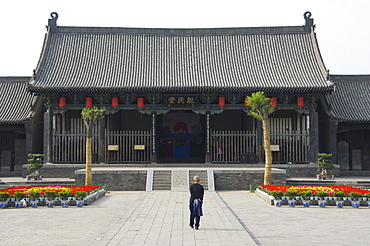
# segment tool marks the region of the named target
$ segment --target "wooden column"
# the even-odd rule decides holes
[[[107,148],[106,144],[106,140],[105,136],[106,132],[106,119],[105,117],[101,119],[100,118],[99,127],[99,163],[104,164],[106,160],[106,148]]]
[[[32,122],[33,121],[29,120],[24,123],[24,124],[26,135],[26,154],[32,153],[33,152],[32,148],[33,144],[32,131]]]
[[[309,155],[309,159],[310,163],[316,163],[318,156],[319,148],[319,144],[318,125],[318,114],[315,110],[314,108],[312,109],[310,109],[309,118],[309,138],[310,142]]]
[[[210,163],[211,162],[210,147],[211,149],[210,143],[211,145],[210,134],[210,114],[208,111],[206,114],[206,156],[205,160],[206,158],[206,163]]]
[[[333,164],[337,164],[338,163],[337,146],[337,135],[338,125],[338,121],[334,120],[330,120],[330,153],[332,153],[332,157],[331,159]]]
[[[154,111],[152,114],[152,152],[151,161],[152,163],[156,163],[157,162],[157,158],[156,141],[156,114]]]
[[[53,161],[52,148],[53,150],[53,110],[52,110],[50,105],[49,105],[46,112],[44,114],[44,161],[46,163],[52,163]]]

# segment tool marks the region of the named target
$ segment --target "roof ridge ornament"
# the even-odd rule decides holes
[[[313,29],[315,29],[315,25],[312,23],[314,23],[313,18],[309,18],[313,15],[312,14],[310,11],[306,11],[303,16],[304,16],[305,22],[305,28],[308,32],[310,29],[312,25]]]
[[[312,16],[312,13],[310,11],[306,11],[304,14],[304,16],[305,20],[306,20]]]
[[[57,24],[57,22],[59,15],[57,12],[53,12],[50,14],[51,18],[52,19],[48,19],[48,26],[51,30],[52,31],[56,30]]]

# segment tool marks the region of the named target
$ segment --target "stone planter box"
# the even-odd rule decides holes
[[[273,196],[269,195],[263,191],[257,188],[255,192],[255,196],[256,195],[264,201],[270,205],[274,205],[274,200]],[[335,200],[326,200],[326,206],[336,206],[336,204]],[[310,200],[310,206],[318,206],[318,200]],[[344,202],[344,206],[352,206],[351,201],[349,200],[345,200]],[[367,201],[361,201],[360,204],[361,207],[367,207],[368,205]],[[282,200],[282,205],[288,205],[288,200]],[[302,200],[296,200],[296,205],[302,205]]]
[[[84,206],[89,205],[90,205],[95,201],[104,196],[105,196],[105,190],[103,189],[100,190],[92,194],[87,196],[84,200]],[[15,201],[9,200],[7,205],[8,209],[10,207],[15,207]],[[54,207],[61,207],[61,200],[54,200]],[[46,200],[40,200],[38,204],[38,206],[46,206]],[[69,202],[69,206],[76,206],[76,200],[70,200]],[[31,201],[26,201],[27,203],[27,207],[31,207]]]

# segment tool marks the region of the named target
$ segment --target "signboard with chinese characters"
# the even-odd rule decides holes
[[[272,151],[280,151],[280,149],[279,145],[270,145],[271,152]]]
[[[134,150],[145,150],[145,145],[134,145]]]
[[[188,94],[186,95],[168,95],[164,96],[164,100],[165,100],[164,104],[165,104],[169,107],[193,107],[198,105],[199,101],[199,95],[193,95]]]
[[[118,151],[119,147],[118,145],[108,145],[108,151]]]

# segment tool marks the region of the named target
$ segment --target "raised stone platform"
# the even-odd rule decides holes
[[[244,168],[232,167],[228,168],[224,167],[213,168],[209,167],[178,167],[139,168],[131,167],[94,167],[92,170],[94,184],[101,184],[108,185],[108,190],[137,191],[153,190],[154,184],[154,176],[157,171],[170,171],[168,176],[163,176],[161,181],[170,183],[171,190],[187,190],[193,175],[197,175],[201,177],[201,182],[206,186],[208,190],[249,190],[250,185],[258,185],[263,183],[264,168]],[[285,184],[286,176],[286,171],[281,169],[272,168],[272,183],[277,184]],[[85,169],[75,170],[75,180],[76,184],[84,184],[85,178]]]
[[[199,163],[152,163],[148,164],[93,164],[92,167],[95,168],[135,168],[139,169],[146,168],[200,168],[209,169],[226,168],[224,169],[233,168],[264,168],[264,164],[243,164]],[[44,178],[75,178],[75,170],[85,169],[85,164],[45,164],[39,171]],[[309,164],[300,164],[295,163],[291,164],[273,164],[273,168],[286,170],[286,177],[316,177],[320,172],[317,167],[317,165],[313,163]],[[342,176],[342,172],[337,164],[335,169],[330,171],[330,175]],[[22,177],[25,177],[31,173],[27,169],[27,163],[23,167]],[[364,175],[368,176],[369,171]],[[350,175],[352,176],[358,176],[357,175]]]
[[[41,180],[27,180],[26,178],[20,177],[1,177],[2,182],[0,182],[0,189],[5,188],[12,186],[34,185],[36,186],[47,185],[72,185],[76,184],[74,179],[64,178],[44,178]]]

